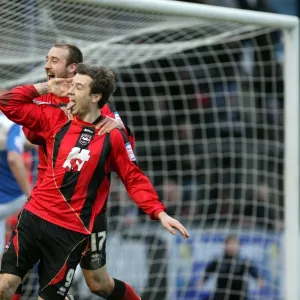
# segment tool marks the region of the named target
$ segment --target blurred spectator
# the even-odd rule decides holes
[[[158,187],[158,192],[161,199],[163,199],[164,204],[167,208],[168,213],[172,216],[180,215],[180,213],[178,203],[182,203],[182,187],[176,183],[177,182],[173,180],[169,178],[170,179],[165,179],[162,186]]]
[[[213,273],[217,273],[217,281],[213,300],[246,300],[247,297],[248,283],[245,276],[251,276],[257,280],[259,287],[264,287],[264,280],[260,277],[256,268],[246,259],[241,258],[239,252],[240,248],[239,239],[235,236],[230,236],[225,240],[223,257],[210,261],[206,267],[204,275],[198,286],[201,288]]]
[[[257,190],[253,193],[249,193],[247,199],[248,203],[245,207],[245,213],[244,211],[246,225],[251,226],[249,227],[256,226],[263,230],[271,230],[276,229],[276,221],[274,209],[274,205],[270,198],[270,190],[269,186],[265,183],[258,184]]]
[[[182,187],[182,213],[186,215],[191,215],[195,214],[195,207],[191,207],[196,203],[192,203],[192,201],[196,202],[198,183],[196,172],[200,168],[202,168],[202,163],[199,155],[199,150],[197,146],[194,142],[194,135],[193,126],[190,121],[183,119],[178,122],[176,133],[177,137],[175,137],[174,143],[166,148],[166,152],[169,158],[168,163],[168,171],[169,175],[176,183]]]

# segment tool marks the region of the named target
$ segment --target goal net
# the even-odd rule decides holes
[[[135,1],[51,1],[41,0],[15,1],[1,0],[0,32],[2,36],[0,66],[1,89],[45,79],[44,63],[47,52],[54,43],[65,42],[76,44],[83,52],[85,62],[111,67],[117,76],[117,90],[112,100],[124,123],[131,127],[136,137],[136,155],[140,167],[150,178],[171,216],[177,218],[189,229],[191,236],[188,240],[168,235],[158,223],[148,220],[129,199],[123,186],[117,176],[112,176],[112,187],[109,202],[109,224],[107,252],[108,268],[112,276],[130,283],[144,300],[176,300],[217,299],[230,300],[232,295],[240,295],[240,299],[284,299],[286,276],[298,275],[298,271],[288,275],[285,269],[284,249],[290,250],[291,258],[295,253],[283,241],[287,230],[291,239],[297,229],[284,227],[297,223],[297,186],[286,192],[284,175],[298,182],[298,155],[290,138],[292,148],[286,147],[287,138],[284,134],[287,122],[295,122],[295,145],[297,140],[298,115],[291,110],[286,114],[286,101],[297,101],[297,97],[286,98],[284,92],[284,79],[289,78],[290,89],[297,95],[298,88],[292,85],[297,76],[298,60],[288,73],[284,73],[285,62],[284,55],[287,50],[292,60],[293,47],[285,44],[282,28],[292,27],[293,19],[278,17],[278,28],[275,20],[269,27],[258,12],[257,19],[261,19],[261,25],[251,13],[220,8],[165,1],[153,1],[153,11],[147,11]],[[72,292],[78,300],[93,299],[79,272],[73,281]],[[291,164],[290,173],[286,174],[286,154],[292,154],[295,159],[295,167]],[[285,195],[290,195],[294,206],[287,211]],[[195,17],[200,8],[211,13],[203,17]],[[227,236],[235,236],[240,244],[236,245],[233,238],[226,244]],[[238,246],[239,258],[230,257]],[[159,12],[160,5],[171,10]],[[244,281],[248,288],[236,287]],[[172,14],[172,7],[183,7],[177,11]],[[269,14],[266,19],[273,19]]]

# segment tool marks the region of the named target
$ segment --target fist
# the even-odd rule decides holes
[[[48,92],[53,94],[59,97],[65,97],[68,95],[68,91],[71,85],[72,79],[73,78],[55,78],[48,81]]]

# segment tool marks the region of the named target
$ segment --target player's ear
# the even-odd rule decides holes
[[[100,101],[102,98],[102,93],[98,93],[96,94],[92,94],[92,103],[96,103]]]
[[[69,74],[77,72],[76,71],[76,67],[78,66],[74,63],[72,64],[70,64],[67,68],[67,70]]]

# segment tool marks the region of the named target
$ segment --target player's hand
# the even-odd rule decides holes
[[[159,219],[163,227],[167,229],[171,234],[175,235],[176,233],[174,229],[174,228],[178,230],[184,238],[188,238],[189,236],[189,234],[185,227],[178,221],[170,216],[164,212],[160,212],[158,215],[158,219]]]
[[[60,107],[63,112],[64,112],[68,119],[69,120],[73,120],[73,116],[69,110],[68,111],[67,107]]]
[[[60,97],[65,97],[68,95],[68,91],[71,85],[72,79],[73,78],[55,78],[48,81],[48,93],[52,93],[57,96]]]
[[[96,129],[99,129],[98,135],[102,135],[110,132],[114,129],[121,129],[121,131],[124,127],[124,125],[122,121],[121,120],[117,120],[107,116],[106,116],[96,125]]]

